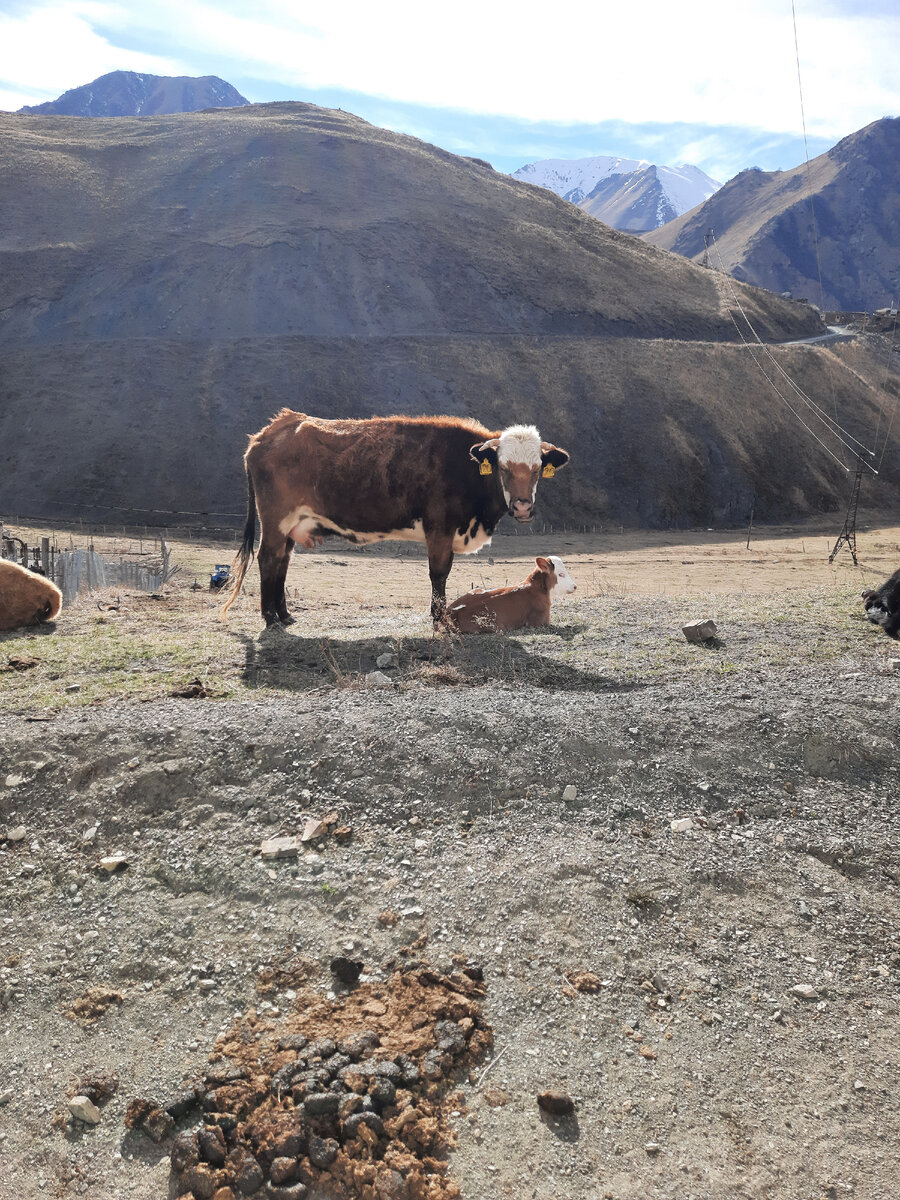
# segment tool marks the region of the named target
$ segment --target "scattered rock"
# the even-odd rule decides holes
[[[69,1100],[68,1106],[72,1116],[89,1124],[94,1125],[98,1124],[101,1119],[100,1111],[90,1098],[84,1095],[78,1095]]]
[[[385,652],[377,657],[376,662],[376,667],[381,670],[396,668],[398,664],[397,654],[391,652]]]
[[[127,1105],[124,1121],[127,1129],[137,1129],[143,1132],[154,1142],[158,1144],[166,1139],[173,1131],[175,1122],[171,1115],[154,1101],[143,1098],[134,1098]]]
[[[89,1025],[99,1020],[112,1005],[122,1005],[124,996],[119,992],[99,985],[91,988],[86,992],[72,1001],[68,1008],[64,1009],[64,1015],[83,1024]]]
[[[563,801],[568,803],[574,801],[577,796],[577,789],[575,785],[569,784],[564,789],[562,795]]]
[[[582,993],[591,994],[598,992],[601,987],[601,980],[597,975],[586,971],[572,973],[567,976],[570,983],[575,990]]]
[[[790,994],[795,997],[804,1001],[814,1001],[819,999],[819,992],[815,987],[809,984],[797,984],[790,988]]]
[[[260,850],[261,856],[265,859],[276,859],[294,857],[299,853],[301,846],[301,840],[296,837],[281,837],[265,840],[261,843]]]
[[[305,823],[301,837],[301,842],[305,844],[319,840],[329,835],[332,829],[337,823],[339,819],[337,812],[331,812],[321,818],[309,818]]]
[[[127,855],[120,853],[116,853],[100,859],[99,868],[110,874],[123,870],[128,867],[129,863]]]
[[[366,686],[372,688],[392,688],[394,685],[392,680],[380,670],[376,670],[365,675],[364,680]]]
[[[682,629],[683,634],[690,643],[699,643],[713,639],[717,636],[717,627],[712,619],[698,619],[685,624]]]
[[[564,1093],[548,1090],[537,1095],[537,1102],[540,1108],[549,1114],[556,1116],[565,1116],[574,1112],[575,1106],[573,1099]]]
[[[12,843],[17,843],[22,841],[26,838],[27,831],[25,826],[20,825],[9,830],[7,834],[7,840]]]
[[[694,829],[694,820],[688,817],[671,820],[670,827],[673,832],[686,832]]]

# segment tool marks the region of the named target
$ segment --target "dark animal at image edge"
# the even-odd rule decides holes
[[[261,585],[261,611],[267,625],[293,622],[285,602],[285,578],[294,544],[310,549],[326,536],[340,536],[359,545],[391,539],[426,543],[432,591],[431,614],[436,622],[444,616],[446,582],[455,553],[473,553],[488,543],[502,516],[508,513],[521,524],[532,520],[538,479],[551,476],[569,461],[568,452],[542,440],[534,426],[514,426],[494,432],[471,420],[448,417],[378,417],[366,420],[333,420],[314,418],[284,408],[263,430],[252,436],[244,461],[248,483],[248,510],[242,545],[235,559],[226,613],[237,596],[253,556],[257,513],[261,529],[257,554]]]
[[[868,619],[874,623],[880,625],[889,636],[896,639],[900,636],[900,568],[878,588],[864,591],[862,597]]]

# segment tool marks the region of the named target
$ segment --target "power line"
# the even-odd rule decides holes
[[[717,241],[714,234],[712,238],[721,271],[726,280],[734,302],[756,343],[814,416],[818,418],[845,449],[850,450],[855,455],[860,453],[849,444],[853,441],[865,454],[874,455],[872,451],[830,417],[787,373],[779,363],[767,345],[763,343],[741,303],[734,288],[731,277],[725,269]],[[747,340],[733,311],[729,308],[729,314],[742,341],[749,351],[758,368],[787,408],[841,469],[849,474],[849,468],[837,456],[794,407],[756,356],[754,344]],[[879,474],[868,462],[864,465],[874,474]]]

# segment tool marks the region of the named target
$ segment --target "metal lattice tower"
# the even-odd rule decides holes
[[[851,497],[842,530],[828,559],[829,563],[833,561],[845,541],[850,551],[854,565],[858,565],[856,541],[856,525],[861,479],[864,465],[861,453],[858,458]]]

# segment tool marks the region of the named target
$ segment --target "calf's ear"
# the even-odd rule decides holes
[[[549,443],[541,442],[541,458],[543,469],[542,475],[546,478],[552,478],[556,470],[565,466],[568,462],[570,457],[567,452]]]
[[[535,561],[537,566],[542,572],[553,573],[554,568],[551,562],[547,558],[541,557],[537,557]]]
[[[490,475],[497,466],[498,458],[497,452],[499,439],[495,438],[470,447],[470,458],[480,464],[480,474]]]

